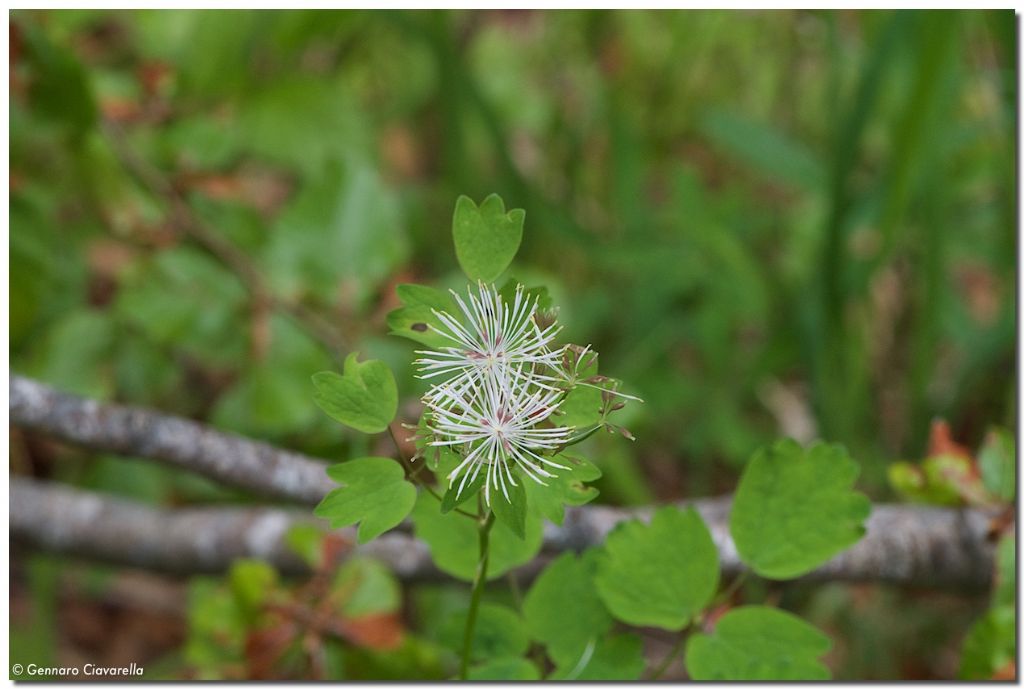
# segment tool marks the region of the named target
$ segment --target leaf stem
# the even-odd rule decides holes
[[[472,589],[470,604],[465,627],[460,669],[460,679],[464,680],[468,679],[468,671],[473,643],[473,635],[489,562],[489,535],[495,519],[493,512],[487,511],[486,516],[479,519],[479,558]],[[483,505],[481,500],[480,511],[483,512]]]
[[[413,468],[410,461],[405,456],[391,424],[388,424],[388,432],[393,442],[400,461],[407,469],[407,477],[423,488],[425,490],[439,502],[443,502],[443,497],[437,492],[435,488],[425,481],[419,475],[423,465]],[[462,515],[470,518],[476,520],[478,516],[456,507],[454,511]]]
[[[734,593],[738,590],[747,579],[750,573],[750,569],[743,569],[733,580],[728,587],[719,593],[712,605],[718,605],[729,601]]]

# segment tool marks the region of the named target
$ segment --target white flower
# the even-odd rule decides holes
[[[555,378],[540,373],[538,369],[555,368],[559,364],[562,349],[552,351],[549,346],[560,329],[554,322],[542,330],[534,318],[537,311],[537,299],[526,296],[521,285],[517,287],[511,308],[493,287],[479,283],[477,296],[471,289],[467,291],[469,306],[455,291],[451,292],[462,313],[464,323],[452,315],[438,310],[433,311],[445,328],[430,328],[452,342],[452,346],[444,347],[439,351],[416,351],[423,356],[415,362],[423,379],[445,376],[448,389],[463,394],[490,377],[500,382],[499,387],[511,386],[516,378],[529,377],[536,386],[554,389],[550,384]],[[426,397],[435,400],[436,385]]]
[[[540,427],[557,409],[562,392],[538,387],[536,381],[520,369],[512,374],[502,378],[480,374],[476,379],[478,384],[469,389],[457,389],[444,384],[435,387],[435,395],[425,400],[430,410],[434,439],[430,444],[436,446],[453,446],[463,457],[462,462],[447,476],[452,486],[461,474],[457,495],[486,468],[484,491],[485,502],[490,505],[490,488],[499,489],[509,502],[508,485],[516,486],[511,465],[516,464],[524,474],[544,486],[543,479],[555,476],[544,467],[568,469],[542,455],[557,448],[568,440],[574,429],[570,427]]]

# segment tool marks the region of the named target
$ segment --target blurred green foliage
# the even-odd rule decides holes
[[[393,287],[408,282],[463,286],[448,234],[455,198],[500,193],[510,207],[526,209],[523,246],[511,269],[522,282],[548,284],[570,341],[595,344],[603,364],[648,403],[624,411],[637,442],[626,448],[597,436],[580,448],[601,470],[602,501],[632,503],[727,490],[754,448],[786,435],[844,443],[864,467],[863,487],[884,496],[886,467],[894,459],[925,457],[930,419],[946,417],[960,441],[977,448],[989,424],[1012,426],[1015,417],[1016,29],[1013,11],[899,12],[663,12],[13,11],[11,16],[10,197],[10,361],[12,369],[80,394],[157,407],[333,459],[370,454],[367,440],[329,421],[312,403],[310,377],[356,351],[390,364],[406,403],[423,391],[411,372],[409,343],[387,335],[386,312],[400,305]],[[33,472],[153,502],[241,499],[229,491],[155,467],[100,456],[30,467]],[[190,227],[197,218],[214,245]]]

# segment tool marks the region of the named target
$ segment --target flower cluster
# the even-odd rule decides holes
[[[550,470],[567,468],[548,457],[571,438],[574,428],[554,426],[551,422],[566,394],[559,383],[565,379],[560,370],[564,348],[552,349],[552,343],[560,329],[554,322],[542,328],[537,319],[538,301],[518,287],[510,304],[493,287],[480,283],[475,294],[470,289],[466,300],[451,292],[461,312],[461,319],[441,311],[433,311],[443,328],[431,327],[452,344],[435,351],[418,351],[419,377],[435,381],[423,400],[429,411],[430,445],[452,447],[462,460],[447,478],[453,487],[458,480],[458,495],[484,471],[484,500],[490,505],[492,487],[509,500],[508,487],[517,485],[513,466],[539,484],[554,476]]]

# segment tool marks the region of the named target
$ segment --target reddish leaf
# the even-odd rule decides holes
[[[249,679],[265,679],[272,678],[275,666],[295,639],[298,631],[296,624],[280,615],[273,615],[276,623],[271,626],[250,631],[246,638],[244,651],[247,664],[247,674]]]
[[[401,644],[404,637],[404,630],[397,613],[385,613],[368,615],[354,619],[340,620],[336,625],[337,633],[356,646],[378,650],[388,650],[396,648]]]

